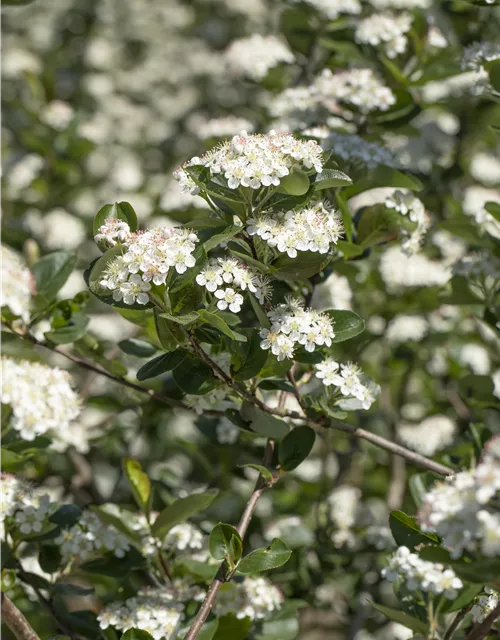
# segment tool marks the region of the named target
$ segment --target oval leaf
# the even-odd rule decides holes
[[[293,429],[284,437],[279,446],[279,461],[282,468],[287,471],[291,471],[300,465],[307,457],[311,451],[315,441],[316,435],[312,428],[305,426],[300,426]]]
[[[187,355],[187,351],[178,348],[177,350],[163,354],[151,360],[138,370],[136,376],[139,381],[143,381],[155,377],[172,370],[181,364]]]
[[[152,526],[153,535],[161,539],[175,526],[195,514],[207,508],[219,493],[217,489],[209,489],[203,493],[195,494],[177,500],[163,509]]]
[[[347,310],[329,310],[325,312],[333,321],[333,325],[335,336],[332,342],[342,342],[358,335],[364,331],[365,327],[364,320],[354,312]]]
[[[76,254],[65,251],[56,251],[43,257],[33,265],[32,270],[36,283],[37,293],[48,298],[53,298],[65,283],[72,271],[76,261]]]
[[[148,475],[144,472],[140,463],[138,460],[131,458],[125,458],[123,464],[124,472],[136,500],[143,511],[148,512],[151,495],[151,483]]]
[[[237,568],[238,572],[246,575],[251,574],[255,574],[282,566],[289,560],[292,552],[280,539],[274,538],[269,547],[260,548],[250,553],[241,560]]]

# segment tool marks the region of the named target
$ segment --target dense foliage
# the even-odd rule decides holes
[[[500,636],[500,140],[500,14],[496,1],[368,0],[99,0],[4,1],[2,325],[2,631],[6,639],[305,640],[475,640]]]

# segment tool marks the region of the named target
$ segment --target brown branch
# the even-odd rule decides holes
[[[498,618],[500,618],[500,602],[491,613],[487,616],[483,622],[475,626],[470,633],[466,636],[465,640],[481,640],[487,636],[489,631],[491,627]]]
[[[184,640],[195,640],[200,632],[213,607],[218,591],[225,582],[230,580],[232,576],[228,574],[226,563],[224,561],[220,566],[208,590],[204,600],[186,635]],[[245,536],[252,518],[258,501],[265,489],[276,482],[277,478],[273,481],[268,481],[261,475],[259,475],[254,489],[246,505],[243,513],[238,524],[237,528],[242,540]],[[269,440],[266,446],[263,459],[263,466],[268,467],[272,459],[274,448],[274,442]]]
[[[5,593],[1,593],[1,614],[2,620],[18,640],[40,640],[40,638],[31,626],[26,618]]]
[[[454,633],[457,629],[463,620],[472,608],[472,602],[470,605],[460,610],[454,618],[444,635],[443,640],[451,640]]]

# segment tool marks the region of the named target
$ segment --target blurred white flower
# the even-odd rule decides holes
[[[432,456],[437,452],[449,446],[453,441],[456,429],[455,423],[450,419],[443,415],[435,415],[427,418],[418,424],[404,423],[398,425],[397,432],[399,438],[403,443],[411,449],[427,456]]]

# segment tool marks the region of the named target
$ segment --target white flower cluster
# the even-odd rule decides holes
[[[381,276],[389,292],[397,292],[404,288],[415,287],[443,286],[451,279],[451,270],[441,262],[428,259],[426,256],[419,254],[407,256],[399,246],[394,246],[387,249],[382,256],[379,267]]]
[[[438,451],[443,449],[452,443],[456,432],[456,425],[449,417],[442,415],[435,415],[427,418],[418,424],[403,423],[398,426],[397,431],[398,437],[404,445],[417,452],[427,456],[432,456]]]
[[[186,600],[195,599],[184,585],[176,581],[172,587],[147,588],[139,591],[136,596],[129,598],[123,603],[113,603],[102,610],[97,617],[101,629],[105,630],[109,627],[113,627],[124,632],[131,628],[138,628],[149,633],[156,640],[173,640],[178,637],[179,628],[184,618],[184,605],[177,600],[184,596]],[[198,596],[198,589],[193,590],[193,596]]]
[[[204,547],[204,537],[200,530],[188,522],[185,522],[175,526],[167,533],[163,540],[159,540],[151,535],[149,524],[144,514],[132,514],[121,512],[120,517],[125,517],[130,526],[141,537],[141,550],[144,555],[149,556],[155,555],[159,549],[163,549],[168,552],[172,552],[181,553],[186,551],[195,552],[202,550]],[[152,513],[152,522],[154,522],[159,513]]]
[[[224,60],[230,74],[237,77],[247,77],[255,81],[262,81],[270,70],[283,62],[289,64],[295,61],[294,55],[282,41],[273,35],[265,36],[254,34],[249,37],[236,40],[229,45],[224,54]]]
[[[500,556],[500,512],[496,503],[500,495],[500,440],[497,435],[487,443],[482,460],[475,469],[460,472],[442,482],[438,482],[427,495],[419,514],[420,525],[423,531],[436,533],[442,538],[443,544],[450,552],[453,558],[458,558],[466,551],[477,551],[488,557]]]
[[[4,356],[1,364],[2,374],[1,402],[12,407],[11,423],[14,429],[20,432],[21,437],[26,440],[32,440],[37,436],[52,430],[55,436],[59,433],[71,428],[71,422],[77,419],[81,412],[79,396],[71,389],[71,378],[69,373],[59,368],[51,368],[41,363],[29,361],[16,361]]]
[[[232,405],[226,401],[229,391],[229,389],[223,385],[216,388],[203,395],[191,394],[186,395],[184,400],[187,406],[199,415],[203,415],[206,410],[211,410],[215,409],[228,408]]]
[[[394,58],[405,52],[408,44],[408,39],[405,34],[411,29],[412,23],[412,15],[405,13],[395,14],[388,12],[384,13],[375,13],[359,22],[356,28],[355,35],[355,40],[360,43],[375,46],[383,44],[384,50],[386,54],[389,58]]]
[[[487,586],[485,589],[486,594],[479,597],[474,603],[471,609],[471,613],[474,619],[477,623],[481,623],[500,603],[500,594]]]
[[[95,513],[85,510],[79,521],[71,527],[62,531],[55,541],[60,547],[62,555],[68,559],[78,558],[83,561],[95,555],[112,551],[117,558],[123,558],[129,547],[129,543],[125,535],[113,526],[103,523]]]
[[[0,307],[8,307],[13,314],[20,317],[24,322],[28,322],[30,315],[30,300],[35,287],[34,281],[31,273],[17,253],[5,245],[1,245],[1,276],[0,299]]]
[[[61,249],[74,250],[86,239],[87,233],[84,223],[79,219],[61,207],[57,207],[49,211],[43,213],[35,208],[27,212],[23,221],[23,225],[27,231],[41,242],[47,249],[52,250]]]
[[[288,175],[293,167],[300,167],[308,170],[313,169],[318,173],[322,171],[322,150],[315,140],[299,140],[290,134],[272,131],[267,134],[248,134],[243,130],[240,134],[214,148],[201,157],[192,158],[187,164],[190,166],[197,165],[209,166],[211,175],[223,175],[230,189],[237,189],[241,186],[257,189],[262,187],[278,186],[281,179]],[[195,184],[183,169],[177,169],[174,176],[185,189],[189,189],[191,193],[198,193],[190,185],[190,181]]]
[[[351,310],[353,293],[347,277],[336,273],[332,272],[325,281],[315,286],[311,302],[311,306],[315,309],[322,311],[330,309],[347,310]]]
[[[248,219],[248,226],[247,230],[250,235],[257,235],[271,247],[276,247],[279,252],[288,254],[289,258],[297,258],[297,251],[309,251],[324,254],[330,252],[341,236],[342,232],[342,221],[336,212],[328,208],[325,202],[309,203],[306,208],[302,208],[285,212],[265,213]]]
[[[41,532],[48,516],[55,510],[49,496],[31,488],[28,484],[13,475],[2,473],[0,485],[0,534],[3,539],[5,532],[5,519],[14,516],[15,525],[19,528],[20,532],[26,535]]]
[[[196,261],[193,255],[198,238],[194,232],[183,228],[166,228],[158,227],[146,231],[133,233],[123,242],[124,252],[109,263],[100,280],[100,286],[111,291],[115,301],[122,301],[130,305],[136,302],[143,305],[147,304],[150,299],[151,282],[156,285],[164,284],[170,268],[174,266],[177,273],[182,273],[194,266]],[[116,242],[119,234],[125,235],[126,231],[122,224],[110,223],[102,226],[95,237],[96,241],[108,243]]]
[[[456,599],[463,584],[452,569],[447,569],[441,564],[423,560],[415,553],[411,553],[407,547],[401,545],[391,557],[387,565],[382,571],[382,576],[391,582],[396,582],[400,585],[404,585],[410,591],[418,590],[444,596],[446,598],[452,600]]]
[[[428,8],[432,6],[432,0],[369,0],[370,4],[378,9],[384,9],[389,8],[397,10],[405,10],[424,9]]]
[[[116,246],[118,244],[124,244],[131,240],[131,232],[128,223],[118,218],[107,218],[104,224],[100,227],[98,232],[94,237],[95,242],[100,246],[106,249]]]
[[[231,115],[219,118],[215,118],[207,121],[198,122],[196,128],[196,133],[200,140],[205,140],[212,138],[226,138],[237,134],[242,131],[252,132],[254,128],[253,124],[245,118]]]
[[[305,0],[305,2],[324,14],[329,20],[335,20],[342,14],[356,15],[361,13],[361,4],[359,0],[336,0],[335,2],[331,2],[331,0]]]
[[[236,259],[232,258],[211,259],[201,272],[196,277],[196,281],[199,285],[204,287],[218,299],[217,306],[220,310],[229,310],[238,314],[244,301],[243,295],[238,291],[251,291],[262,304],[269,297],[270,291],[269,280],[248,267]],[[228,284],[233,286],[227,287]]]
[[[352,69],[333,73],[330,69],[324,69],[315,81],[314,88],[319,94],[323,102],[330,100],[346,103],[353,106],[363,113],[367,113],[374,110],[380,110],[385,111],[396,103],[396,98],[392,91],[381,82],[371,69],[366,68],[362,69]]]
[[[408,256],[418,252],[429,226],[430,222],[423,203],[410,192],[404,192],[397,190],[385,199],[385,206],[390,209],[393,209],[402,215],[407,216],[410,221],[416,224],[416,228],[410,233],[403,230],[401,245],[403,250]]]
[[[390,344],[401,344],[411,340],[417,342],[421,341],[425,336],[429,329],[429,325],[426,319],[421,316],[409,314],[400,314],[391,320],[385,333],[385,337]]]
[[[283,594],[265,578],[261,577],[254,578],[246,577],[240,582],[232,581],[223,585],[220,590],[214,608],[215,615],[222,616],[232,612],[239,619],[247,617],[253,620],[264,620],[281,608],[283,600]]]
[[[358,400],[362,408],[368,410],[375,400],[375,395],[373,389],[364,382],[362,371],[359,366],[353,363],[340,364],[332,358],[326,358],[324,361],[316,365],[316,377],[320,378],[326,387],[333,386],[337,387],[336,392],[340,395],[350,399],[354,399]],[[345,404],[346,408],[351,404]]]
[[[375,142],[370,142],[356,135],[343,135],[338,133],[332,132],[326,138],[322,139],[321,145],[325,150],[329,151],[338,156],[343,160],[355,164],[359,164],[369,169],[372,169],[380,165],[394,167],[396,164],[393,153],[388,149]]]
[[[260,332],[261,341],[260,345],[262,349],[266,350],[270,349],[279,361],[289,358],[293,358],[294,350],[298,345],[303,345],[308,352],[313,352],[316,347],[331,346],[332,341],[335,336],[332,322],[328,316],[312,309],[305,309],[302,302],[296,299],[287,299],[286,304],[280,304],[270,310],[267,314],[271,322],[271,329],[263,328]]]
[[[461,62],[463,70],[484,71],[484,63],[491,62],[500,59],[500,45],[494,42],[484,41],[482,42],[475,42],[465,48]]]

